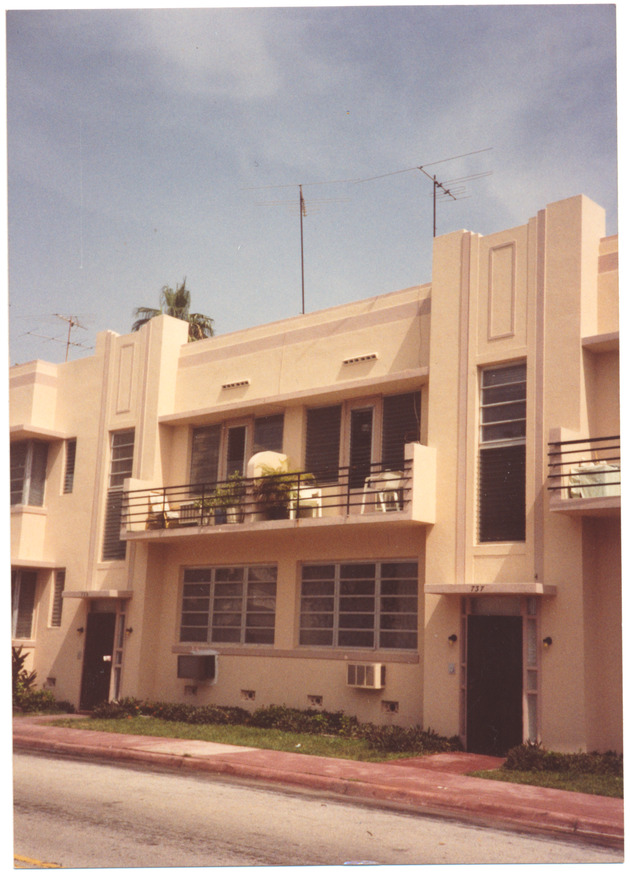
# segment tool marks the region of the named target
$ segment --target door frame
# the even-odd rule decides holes
[[[133,630],[125,628],[126,616],[126,600],[102,600],[95,600],[88,604],[88,610],[86,615],[85,634],[79,696],[79,707],[84,710],[83,705],[85,700],[84,687],[86,680],[86,652],[88,648],[88,637],[90,633],[90,618],[95,615],[114,615],[114,619],[111,642],[109,649],[111,653],[105,653],[104,656],[109,656],[110,669],[107,693],[108,702],[113,698],[119,698],[121,689],[125,638]]]
[[[540,742],[541,709],[540,704],[541,674],[541,647],[539,634],[541,606],[540,597],[531,596],[493,595],[463,596],[461,602],[460,671],[460,733],[465,749],[468,749],[468,729],[467,725],[468,703],[468,619],[471,615],[504,616],[510,605],[514,606],[511,616],[520,616],[522,623],[522,676],[521,685],[522,707],[522,741]]]

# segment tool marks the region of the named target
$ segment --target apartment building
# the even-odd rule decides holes
[[[620,499],[617,237],[606,237],[604,211],[582,195],[549,205],[524,225],[486,236],[461,230],[435,239],[430,283],[190,344],[186,324],[162,315],[133,335],[99,334],[94,355],[58,365],[36,361],[10,369],[13,642],[27,649],[41,685],[86,711],[104,699],[126,696],[201,704],[338,709],[375,723],[420,724],[449,736],[460,734],[467,750],[500,754],[527,738],[559,751],[622,749]]]

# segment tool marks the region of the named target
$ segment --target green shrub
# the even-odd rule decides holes
[[[449,739],[440,736],[431,729],[423,730],[420,726],[404,727],[393,725],[386,726],[370,724],[362,724],[360,728],[360,736],[366,739],[372,748],[385,752],[416,753],[421,754],[461,750],[461,741],[456,737]]]
[[[132,698],[100,704],[91,713],[92,718],[111,719],[138,716],[151,716],[168,721],[198,724],[238,725],[303,734],[338,736],[349,738],[365,739],[371,748],[385,752],[427,753],[462,749],[458,737],[448,739],[441,736],[431,729],[424,730],[420,727],[382,726],[369,723],[361,724],[356,717],[339,712],[311,709],[302,710],[280,705],[265,706],[250,712],[240,707],[211,705],[197,706],[188,704],[140,701]]]
[[[31,691],[36,679],[36,671],[26,671],[25,664],[29,654],[23,653],[23,649],[21,645],[18,647],[12,647],[12,698],[14,707],[20,707],[22,701]]]
[[[110,702],[103,702],[95,706],[91,713],[92,718],[113,719],[124,717],[137,716],[141,713],[141,701],[131,697],[127,697],[120,700],[114,700]]]
[[[545,750],[539,743],[527,742],[511,749],[508,753],[503,768],[509,771],[554,772],[580,774],[603,774],[621,777],[623,773],[623,756],[610,751],[603,754],[597,752],[587,753],[570,753],[566,754]]]
[[[347,736],[351,736],[359,724],[356,718],[347,716],[340,711],[334,712],[312,709],[301,710],[277,705],[261,707],[249,715],[248,725],[263,728],[273,728],[284,731],[311,734],[339,734]]]

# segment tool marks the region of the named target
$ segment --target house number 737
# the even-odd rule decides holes
[[[473,593],[479,593],[483,591],[485,587],[485,585],[471,585],[470,591]]]

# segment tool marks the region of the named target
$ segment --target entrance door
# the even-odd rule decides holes
[[[112,612],[102,613],[96,612],[87,614],[87,620],[80,704],[80,710],[91,710],[98,704],[109,699],[109,694],[116,619],[116,613]]]
[[[522,621],[521,616],[500,616],[468,615],[468,651],[467,655],[468,675],[467,698],[467,751],[503,757],[510,748],[523,741],[522,718]]]

